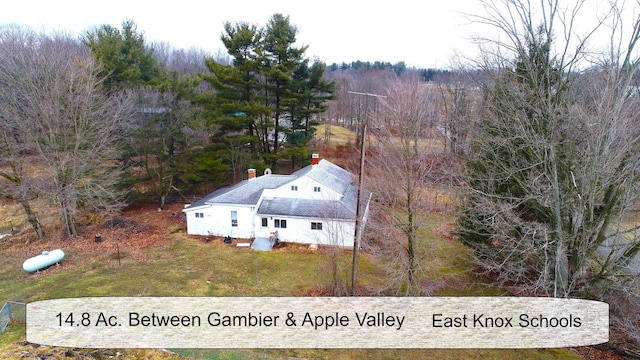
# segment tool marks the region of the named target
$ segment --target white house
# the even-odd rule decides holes
[[[353,248],[354,240],[357,197],[357,186],[353,183],[354,175],[326,160],[321,159],[314,153],[312,160],[312,164],[290,175],[274,175],[267,171],[264,176],[255,177],[255,170],[249,169],[249,178],[233,186],[217,190],[199,201],[185,208],[188,234],[201,235],[229,236],[233,238],[255,238],[262,239],[276,236],[279,241],[309,244],[333,245]],[[361,211],[363,215],[362,228],[366,222],[369,202],[372,193],[362,190]]]

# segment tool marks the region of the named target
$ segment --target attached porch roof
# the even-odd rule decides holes
[[[264,199],[257,211],[257,215],[305,217],[320,219],[332,219],[355,220],[356,216],[357,192],[357,187],[351,183],[342,199],[338,201],[328,200],[317,200],[293,198],[282,198]],[[371,193],[365,190],[362,195],[361,211],[363,211],[367,208]]]

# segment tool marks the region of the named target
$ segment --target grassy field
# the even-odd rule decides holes
[[[323,141],[327,139],[327,134],[329,142],[327,144],[334,145],[344,145],[348,143],[355,143],[356,139],[356,133],[344,127],[336,125],[329,125],[330,133],[328,135],[327,133],[327,125],[323,123],[317,126],[316,137],[322,139]]]
[[[269,252],[257,252],[224,244],[219,239],[207,243],[201,238],[187,236],[173,222],[163,230],[155,229],[162,238],[152,245],[141,249],[123,244],[120,254],[107,242],[97,244],[88,237],[71,240],[32,244],[27,248],[20,244],[1,244],[7,249],[0,262],[0,301],[8,300],[26,302],[55,298],[97,296],[293,296],[312,294],[330,282],[326,269],[327,255],[320,251],[312,251],[302,246],[289,246]],[[289,349],[269,350],[175,350],[171,353],[153,350],[106,350],[76,349],[72,351],[100,358],[161,359],[174,358],[221,359],[285,358],[328,359],[394,359],[398,358],[481,359],[570,359],[579,357],[569,352],[557,349],[545,350],[348,350],[294,350]],[[447,278],[446,286],[438,286],[434,295],[501,295],[499,290],[473,277],[470,272],[470,256],[460,244],[443,236],[453,218],[445,214],[433,214],[430,227],[424,230],[423,239],[430,247],[430,271],[424,276],[435,283]],[[63,358],[66,350],[47,347],[37,347],[24,343],[24,325],[11,324],[5,334],[0,335],[0,358],[22,358],[27,354],[52,354],[53,358]],[[25,258],[45,247],[66,249],[64,263],[34,274],[26,274],[21,266]],[[359,272],[359,285],[379,288],[383,280],[383,260],[364,254],[360,257]],[[343,261],[348,263],[352,253],[345,251]],[[161,217],[153,211],[146,209],[151,217]],[[350,274],[345,273],[343,278],[348,279]]]
[[[349,144],[355,144],[356,140],[356,132],[343,126],[335,125],[336,124],[329,125],[322,123],[316,127],[316,138],[330,146],[336,146]],[[420,151],[445,151],[445,138],[436,130],[431,130],[426,137],[421,140],[419,144]],[[378,139],[372,134],[370,128],[367,137],[368,145],[375,145],[379,143]],[[393,138],[394,144],[399,142],[398,138]],[[328,127],[330,131],[326,131]]]
[[[125,215],[140,224],[148,225],[148,229],[130,236],[117,231],[83,228],[84,236],[71,240],[60,240],[52,233],[46,241],[33,241],[28,245],[23,244],[30,231],[18,205],[4,202],[0,207],[0,214],[22,229],[17,237],[0,239],[0,303],[7,300],[25,302],[57,298],[97,296],[307,296],[322,293],[331,279],[327,271],[329,255],[321,251],[311,251],[303,246],[288,246],[269,252],[258,252],[225,244],[218,239],[206,243],[203,238],[184,235],[184,225],[177,219],[168,220],[165,213],[178,212],[182,205],[174,204],[161,214],[155,210],[155,205],[129,210]],[[173,349],[169,352],[157,350],[115,349],[76,349],[54,348],[24,343],[26,327],[22,324],[12,323],[0,337],[0,358],[16,359],[29,358],[68,358],[169,359],[370,359],[427,358],[450,359],[579,359],[573,352],[559,349],[533,350],[454,350],[432,349],[417,350],[399,349],[310,349],[229,350],[211,349]],[[429,214],[429,224],[421,233],[422,246],[426,249],[424,262],[429,265],[421,274],[421,282],[428,285],[434,296],[499,296],[505,293],[488,282],[473,276],[471,258],[467,250],[449,235],[455,217],[444,212]],[[385,287],[385,260],[365,253],[359,257],[359,283],[365,290]],[[22,261],[41,252],[62,247],[66,255],[62,264],[34,274],[27,274],[22,269]],[[343,145],[356,140],[352,131],[333,125],[330,146]],[[342,276],[345,285],[350,282],[351,252],[345,250],[340,261],[344,269]],[[103,243],[94,243],[93,231],[102,232]],[[434,192],[434,199],[442,198],[442,204],[449,205],[446,195]],[[322,124],[317,135],[324,136]],[[47,227],[55,229],[55,223]]]

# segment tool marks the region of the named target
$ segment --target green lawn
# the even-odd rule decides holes
[[[113,254],[93,255],[87,262],[84,254],[67,250],[63,263],[72,265],[51,268],[34,275],[26,274],[22,269],[23,256],[11,254],[0,263],[0,299],[27,302],[52,298],[96,296],[227,296],[290,295],[296,291],[311,288],[322,284],[322,278],[317,275],[322,255],[307,253],[254,252],[250,250],[203,243],[180,234],[172,234],[169,247],[153,247],[145,250],[147,261],[137,261],[125,252],[121,252],[121,267]]]
[[[330,282],[325,266],[327,257],[324,253],[308,251],[304,248],[280,249],[270,252],[257,252],[225,245],[219,242],[208,243],[177,233],[168,235],[168,242],[144,250],[135,257],[125,251],[121,252],[121,266],[113,252],[87,254],[76,251],[68,251],[62,265],[31,275],[21,270],[26,251],[13,252],[2,257],[0,264],[0,301],[8,300],[26,302],[55,298],[93,296],[285,296],[305,294]],[[557,359],[576,358],[570,353],[560,350],[351,350],[289,350],[184,350],[173,350],[184,356],[203,359],[235,359],[266,358],[279,359],[289,357],[316,359],[394,359],[398,358],[481,359]],[[469,256],[461,244],[435,236],[436,228],[425,229],[424,239],[430,247],[432,269],[429,273],[435,281],[442,278],[455,279],[456,289],[440,289],[437,295],[476,295],[500,293],[488,284],[479,283],[468,274]],[[26,345],[15,344],[24,339],[24,326],[11,324],[5,334],[0,335],[0,358],[18,358],[21,351],[32,350]],[[364,254],[360,257],[359,284],[374,287],[384,281],[380,261]],[[126,350],[122,352],[129,358],[181,358],[180,356],[159,352]],[[450,216],[434,215],[433,224],[450,221]],[[352,254],[346,250],[341,261],[348,265]],[[343,278],[349,279],[346,269]]]

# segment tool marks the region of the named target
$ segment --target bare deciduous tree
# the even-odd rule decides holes
[[[25,169],[26,155],[26,145],[18,130],[19,116],[9,105],[15,98],[12,93],[11,86],[12,76],[16,75],[17,68],[14,60],[15,52],[32,40],[31,35],[26,29],[7,27],[0,31],[0,103],[4,105],[0,107],[0,138],[2,161],[6,169],[0,170],[0,177],[5,180],[0,189],[0,195],[18,201],[24,210],[28,221],[40,239],[44,237],[44,233],[37,216],[31,205],[31,201],[34,196],[29,175]]]
[[[32,190],[32,183],[28,173],[25,168],[25,156],[22,149],[22,144],[14,132],[15,128],[11,125],[11,121],[1,115],[2,119],[0,126],[0,145],[2,157],[1,160],[5,169],[0,170],[0,176],[4,181],[0,187],[0,196],[15,200],[19,202],[26,214],[28,223],[32,226],[38,238],[40,239],[44,238],[44,232],[38,218],[31,205],[31,201],[35,196]]]
[[[376,234],[378,248],[391,263],[389,268],[390,284],[398,293],[413,294],[421,294],[418,281],[426,251],[424,244],[420,239],[420,230],[424,227],[430,203],[427,188],[429,175],[434,164],[433,158],[429,152],[425,151],[426,141],[422,136],[429,112],[430,101],[420,83],[417,79],[394,80],[388,88],[383,108],[372,120],[371,127],[375,146],[367,153],[368,169],[367,186],[374,194],[371,219],[369,225],[370,231]]]
[[[104,211],[119,207],[119,194],[116,188],[120,173],[117,159],[120,155],[119,139],[127,135],[126,122],[129,118],[132,103],[130,96],[118,95],[108,97],[103,94],[97,74],[98,68],[81,44],[64,35],[49,36],[25,33],[20,41],[12,43],[12,51],[1,58],[0,68],[4,91],[2,95],[3,117],[12,119],[13,130],[24,143],[25,148],[37,154],[50,177],[49,181],[36,189],[40,194],[49,196],[59,208],[65,232],[70,236],[77,235],[76,219],[78,207],[95,208]]]
[[[327,202],[326,206],[322,211],[324,217],[321,222],[315,223],[312,227],[317,239],[318,244],[322,245],[320,249],[326,257],[326,261],[321,262],[321,273],[326,276],[325,281],[329,289],[331,296],[344,296],[348,294],[349,290],[349,281],[351,276],[352,266],[351,257],[346,255],[345,246],[345,236],[352,235],[348,221],[336,219],[338,213],[339,215],[341,205],[337,202]]]
[[[628,275],[624,269],[640,249],[640,239],[635,236],[637,225],[625,217],[637,203],[638,165],[640,161],[640,128],[637,116],[639,101],[632,79],[640,63],[636,57],[636,47],[640,34],[640,18],[634,18],[629,29],[622,29],[619,9],[613,3],[607,18],[596,20],[594,29],[582,36],[574,28],[585,2],[577,0],[569,5],[553,0],[537,3],[524,0],[505,0],[498,2],[482,1],[489,15],[475,17],[478,21],[492,25],[504,36],[500,39],[490,39],[479,64],[483,70],[484,80],[481,85],[486,97],[486,110],[474,132],[469,164],[467,199],[460,216],[461,240],[473,249],[478,263],[505,281],[523,285],[529,290],[561,297],[578,295],[603,296],[603,292],[591,293],[600,285],[621,284]],[[610,21],[604,29],[612,29],[610,51],[607,57],[587,53],[587,42],[603,22]],[[588,62],[599,58],[599,63]]]
[[[441,119],[436,126],[444,135],[448,146],[452,155],[464,155],[468,149],[468,138],[472,125],[480,107],[481,99],[481,93],[476,88],[470,73],[462,68],[453,73],[438,80],[438,107],[440,114],[439,118]]]

